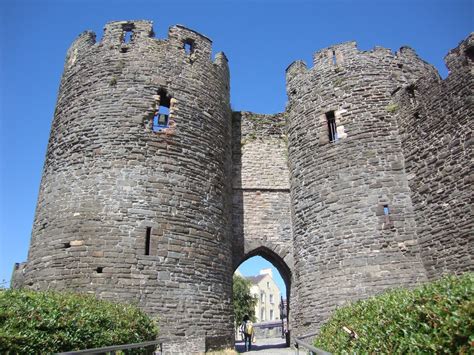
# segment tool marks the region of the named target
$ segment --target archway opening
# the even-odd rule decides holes
[[[250,316],[253,326],[255,338],[252,349],[259,350],[289,346],[289,335],[288,331],[291,287],[291,271],[282,258],[270,249],[261,246],[245,255],[234,273],[234,313],[236,324],[236,347],[237,351],[245,349],[244,334],[245,324],[242,320],[244,313]],[[251,306],[242,301],[242,282],[239,278],[244,279],[250,294],[254,302]],[[249,308],[246,312],[242,310],[242,303]]]

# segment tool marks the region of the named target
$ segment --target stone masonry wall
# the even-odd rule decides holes
[[[280,114],[274,115],[259,115],[247,112],[235,112],[233,116],[233,177],[232,181],[234,193],[233,214],[234,248],[235,268],[239,265],[247,254],[259,248],[264,247],[277,254],[288,263],[292,264],[291,235],[291,226],[289,208],[289,180],[287,160],[287,147],[284,116]]]
[[[450,73],[444,81],[431,77],[423,78],[397,92],[394,98],[408,177],[415,213],[417,232],[421,247],[424,266],[430,279],[437,278],[444,273],[458,273],[474,269],[474,252],[472,204],[472,127],[470,122],[474,116],[474,79],[474,34],[469,37],[447,55],[446,60]]]
[[[290,211],[288,163],[286,132],[285,128],[286,122],[283,114],[269,115],[261,115],[248,112],[233,112],[233,175],[232,179],[233,187],[233,235],[234,269],[250,257],[257,255],[263,256],[277,267],[287,286],[287,295],[293,306],[296,301],[290,294],[291,290],[293,263],[293,256]]]
[[[295,62],[287,70],[287,89],[289,100],[287,108],[291,189],[291,203],[294,239],[295,285],[299,307],[295,314],[294,336],[316,330],[329,316],[335,307],[348,301],[367,297],[390,287],[415,284],[426,279],[415,231],[415,222],[408,183],[404,169],[404,159],[397,127],[390,104],[391,92],[420,73],[431,75],[435,70],[415,56],[411,50],[402,50],[395,54],[381,47],[369,52],[360,52],[352,41],[317,52],[314,57],[314,67],[308,70],[303,62]],[[335,117],[338,139],[330,143],[326,113],[330,112]],[[410,55],[411,67],[400,65]],[[384,207],[389,208],[389,215],[384,215]]]
[[[224,340],[223,346],[232,346],[233,338],[231,294],[232,290],[231,185],[228,179],[230,172],[231,113],[229,103],[229,76],[226,57],[221,53],[211,62],[211,40],[180,25],[170,28],[168,38],[163,40],[154,39],[150,21],[131,21],[107,23],[102,41],[96,44],[94,33],[84,32],[69,49],[62,79],[45,162],[25,276],[25,286],[36,289],[64,289],[95,293],[102,298],[135,302],[150,314],[160,316],[160,334],[177,342],[181,339],[200,337],[210,344],[213,338]],[[157,132],[152,128],[154,112],[160,105],[160,91],[166,90],[161,99],[170,101],[170,127]],[[149,255],[145,255],[147,234],[150,239]],[[127,31],[133,33],[130,42],[123,40]],[[185,42],[192,45],[191,53],[186,53]]]

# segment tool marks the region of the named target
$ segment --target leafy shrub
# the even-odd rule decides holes
[[[467,273],[459,277],[450,276],[411,290],[403,289],[392,290],[367,300],[359,301],[351,305],[338,309],[331,318],[321,329],[320,335],[314,341],[315,346],[337,354],[398,353],[410,354],[429,353],[444,354],[462,354],[473,353],[474,347],[474,273]]]
[[[135,306],[114,303],[98,300],[94,296],[68,293],[50,292],[37,292],[26,290],[0,290],[0,354],[41,354],[148,341],[156,338],[158,329],[154,321]]]
[[[255,306],[259,300],[253,296],[250,291],[251,286],[251,282],[243,277],[234,274],[233,279],[233,297],[234,319],[237,328],[242,322],[245,315],[248,315],[251,321],[255,322],[256,319],[255,314]]]

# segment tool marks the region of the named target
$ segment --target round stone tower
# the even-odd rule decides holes
[[[411,285],[425,279],[425,272],[421,262],[417,243],[413,210],[397,125],[394,117],[397,107],[391,100],[392,93],[422,75],[436,75],[433,68],[418,58],[410,48],[403,48],[395,54],[386,49],[376,48],[369,52],[359,51],[353,41],[319,51],[314,55],[314,68],[308,69],[302,61],[294,62],[287,70],[287,91],[289,100],[287,108],[291,189],[291,203],[294,239],[295,285],[298,303],[293,315],[295,321],[293,335],[301,335],[320,325],[338,305],[367,296],[398,285]]]
[[[86,32],[79,36],[68,51],[51,132],[40,190],[28,260],[24,270],[24,286],[36,289],[65,289],[94,293],[103,298],[136,302],[148,313],[159,316],[161,335],[182,346],[188,340],[190,351],[233,345],[233,330],[231,297],[233,273],[230,228],[230,135],[229,74],[226,56],[220,52],[211,62],[211,40],[180,25],[170,28],[168,38],[163,40],[154,39],[152,25],[148,20],[107,23],[102,41],[96,43],[94,33]]]

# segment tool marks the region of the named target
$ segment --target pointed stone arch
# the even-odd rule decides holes
[[[289,290],[291,286],[292,277],[292,258],[288,257],[290,255],[282,255],[273,249],[266,246],[258,246],[258,247],[251,249],[247,252],[244,255],[240,261],[235,267],[235,270],[241,264],[247,260],[255,256],[261,256],[272,264],[276,267],[285,283],[287,290],[287,298],[289,298]],[[285,257],[291,261],[291,266],[285,261]]]
[[[244,253],[234,267],[234,272],[242,263],[255,256],[259,256],[270,262],[277,269],[285,284],[286,288],[287,312],[287,316],[286,320],[287,324],[287,329],[291,329],[290,325],[292,322],[290,303],[293,307],[295,300],[292,296],[293,266],[293,260],[291,251],[284,248],[280,248],[276,245],[270,244],[263,245],[259,243],[246,242],[245,243]],[[287,333],[286,341],[288,347],[290,344],[290,334]]]

